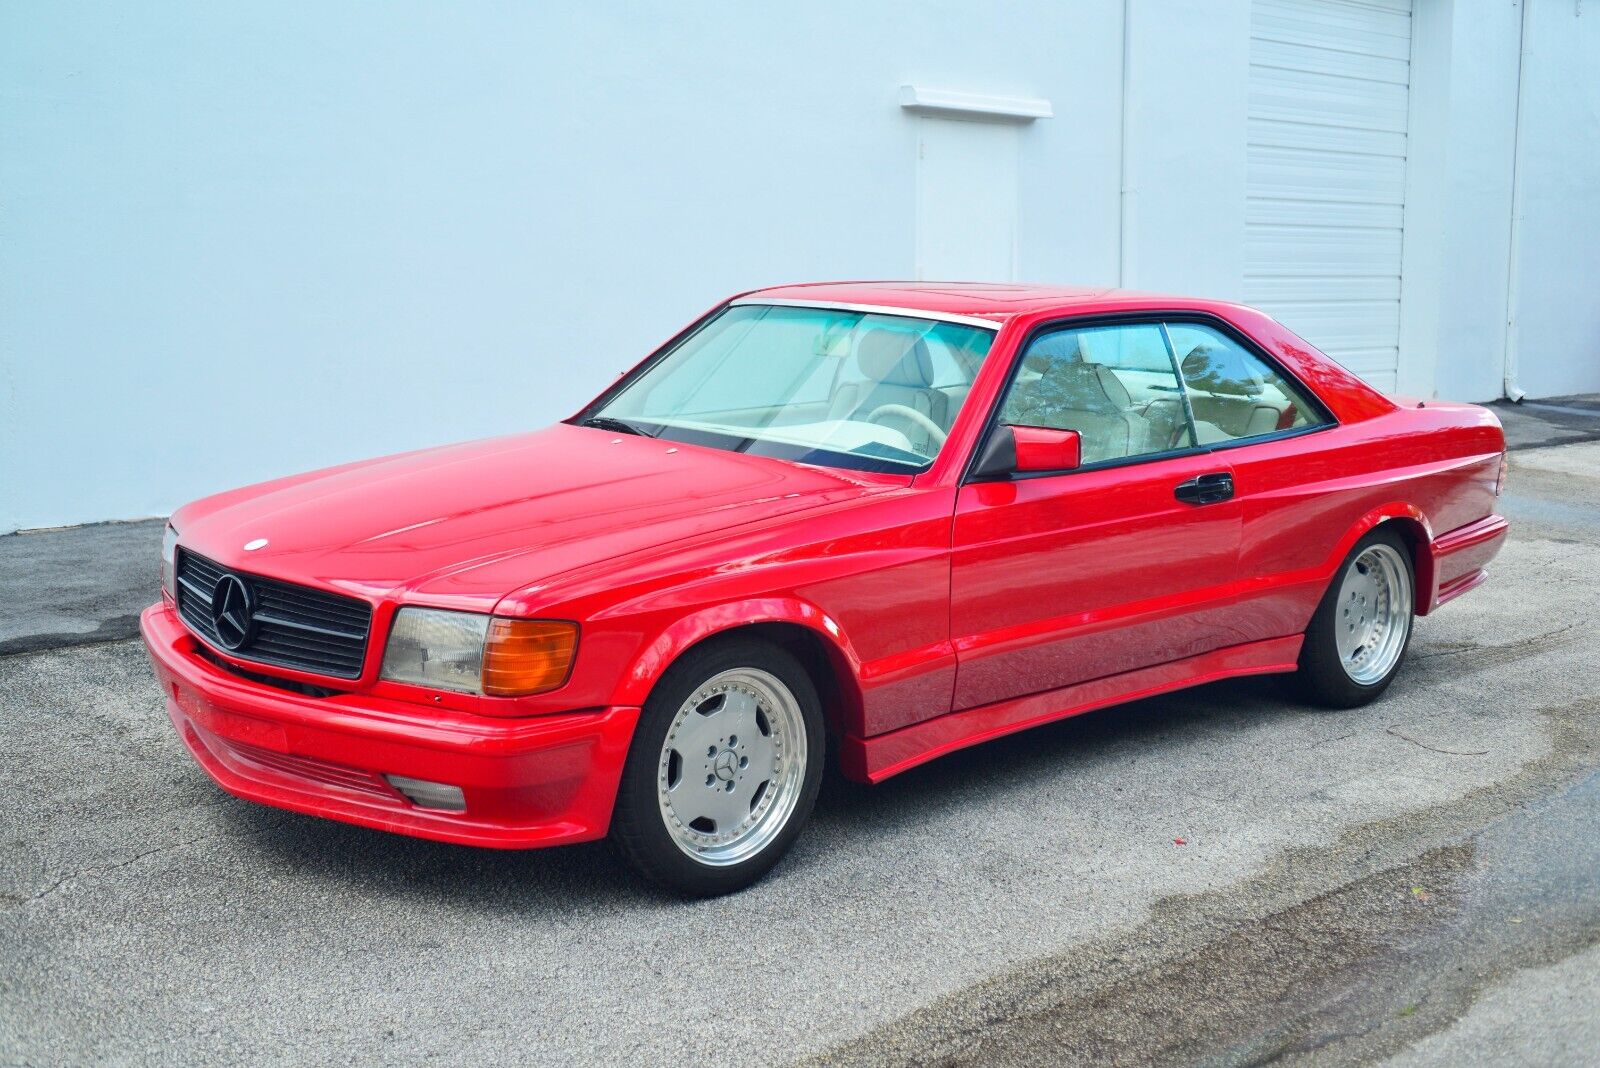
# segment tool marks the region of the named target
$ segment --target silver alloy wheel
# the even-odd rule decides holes
[[[682,851],[700,863],[715,866],[734,865],[761,852],[785,827],[802,791],[808,754],[805,721],[797,699],[783,682],[768,672],[751,666],[726,670],[705,681],[680,707],[668,728],[658,765],[658,802],[669,834]]]
[[[1336,643],[1342,665],[1350,680],[1361,685],[1372,685],[1382,680],[1393,668],[1405,646],[1411,624],[1412,592],[1408,570],[1399,552],[1393,546],[1379,542],[1368,547],[1349,564],[1342,579],[1334,621]]]

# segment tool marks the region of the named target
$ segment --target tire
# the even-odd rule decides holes
[[[1415,582],[1411,556],[1405,541],[1396,533],[1379,527],[1361,539],[1342,563],[1309,623],[1291,685],[1299,697],[1329,708],[1352,708],[1372,702],[1386,690],[1403,665],[1413,627]]]
[[[825,761],[825,738],[820,701],[810,676],[794,656],[767,641],[734,636],[693,648],[663,674],[644,705],[622,774],[610,835],[622,857],[652,882],[689,897],[715,896],[745,888],[768,872],[797,839],[813,808]]]

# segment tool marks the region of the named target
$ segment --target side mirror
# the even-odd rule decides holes
[[[1081,442],[1079,433],[1075,430],[1012,426],[1015,438],[1016,470],[1020,472],[1067,470],[1077,468],[1081,461]]]
[[[1080,434],[1072,430],[1007,425],[1001,424],[990,435],[972,473],[973,479],[1001,479],[1017,473],[1071,470],[1081,464]]]

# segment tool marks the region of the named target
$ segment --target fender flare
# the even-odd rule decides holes
[[[828,707],[828,693],[823,692],[824,712],[831,726],[838,730],[859,719],[861,706],[861,657],[839,623],[816,605],[794,596],[772,596],[728,602],[703,608],[678,619],[648,642],[621,678],[612,701],[616,705],[641,706],[666,670],[692,647],[712,637],[753,626],[776,624],[801,627],[814,636],[827,659],[838,688],[837,703],[843,707]]]
[[[1414,600],[1416,615],[1427,615],[1434,605],[1436,593],[1435,562],[1431,524],[1425,514],[1412,503],[1404,501],[1391,501],[1372,508],[1347,530],[1324,565],[1324,585],[1332,581],[1341,563],[1359,540],[1381,525],[1392,523],[1411,548],[1414,577]]]

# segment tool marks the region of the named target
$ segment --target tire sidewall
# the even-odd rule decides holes
[[[1387,689],[1406,662],[1413,633],[1418,601],[1414,565],[1409,546],[1399,534],[1381,525],[1358,540],[1337,569],[1308,626],[1300,658],[1299,680],[1304,694],[1316,702],[1333,707],[1355,707],[1374,700]],[[1354,681],[1346,671],[1337,647],[1336,632],[1339,593],[1349,569],[1360,555],[1375,544],[1384,544],[1395,550],[1403,563],[1406,580],[1411,584],[1412,608],[1405,621],[1406,636],[1396,661],[1381,679],[1365,684]]]
[[[655,882],[688,896],[706,896],[730,892],[755,882],[783,857],[800,833],[813,807],[821,781],[826,742],[821,706],[814,682],[796,657],[777,645],[759,639],[732,637],[710,641],[689,651],[661,677],[643,706],[620,781],[611,837],[626,858]],[[766,670],[791,691],[800,708],[806,734],[806,761],[799,798],[780,832],[756,855],[732,865],[714,866],[696,861],[673,841],[659,808],[657,781],[661,751],[676,712],[701,684],[720,672],[741,667]]]

